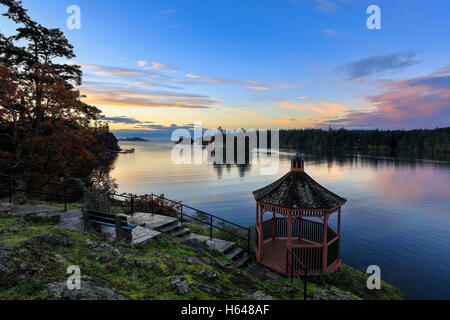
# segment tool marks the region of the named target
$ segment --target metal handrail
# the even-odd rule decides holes
[[[203,211],[173,200],[153,194],[137,196],[124,193],[123,194],[111,193],[109,197],[113,196],[125,198],[130,200],[131,214],[133,216],[135,209],[135,201],[146,196],[151,196],[152,201],[152,205],[154,205],[153,197],[181,206],[181,211],[173,210],[177,215],[181,215],[181,223],[184,216],[202,223],[207,224],[208,222],[198,219],[183,212],[183,208],[189,209],[206,216],[209,218],[210,232],[210,237],[212,240],[213,228],[227,233],[234,237],[247,242],[247,250],[250,254],[251,236],[251,228],[247,228],[227,220]],[[0,180],[2,177],[9,179],[9,188],[4,189],[9,191],[10,202],[12,203],[12,195],[13,191],[20,191],[25,193],[52,196],[61,196],[61,194],[51,193],[45,193],[37,191],[22,190],[13,188],[12,183],[12,179],[14,179],[51,185],[61,186],[63,189],[64,211],[67,211],[67,204],[66,187],[71,185],[64,183],[50,182],[23,177],[19,177],[0,173]],[[247,232],[247,238],[241,235],[231,232],[213,224],[213,219],[219,220],[220,222],[228,224]],[[163,208],[168,208],[163,206],[159,206]]]
[[[160,196],[151,193],[152,205],[156,205],[163,208],[168,208],[161,205],[153,203],[153,197],[166,201],[170,202],[173,204],[181,206],[180,211],[173,209],[174,213],[181,216],[181,221],[183,221],[183,217],[187,217],[203,224],[209,224],[210,230],[210,237],[212,240],[213,233],[213,229],[216,229],[225,232],[234,237],[247,242],[247,252],[250,253],[251,239],[251,229],[239,225],[227,220],[197,209],[179,202]],[[231,232],[212,223],[214,219],[218,220],[221,222],[226,223],[239,228],[247,233],[247,238],[241,235]],[[185,208],[190,209],[204,215],[209,218],[209,222],[199,219],[188,214],[182,209]],[[145,196],[139,196],[136,198],[143,197]]]
[[[299,258],[292,250],[288,248],[287,250],[286,261],[286,274],[290,274],[289,273],[290,270],[291,280],[291,285],[293,285],[294,271],[294,267],[297,263],[298,264],[304,272],[303,271],[304,296],[304,300],[307,300],[307,272],[308,274],[307,268],[305,265]],[[291,255],[292,259],[289,271],[289,255]],[[301,280],[299,275],[297,271],[296,277],[300,280]]]

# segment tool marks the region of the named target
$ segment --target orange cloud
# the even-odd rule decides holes
[[[316,103],[293,102],[287,101],[278,101],[277,104],[279,108],[295,110],[304,111],[312,111],[319,114],[323,116],[328,116],[326,117],[341,115],[343,116],[348,109],[347,107],[341,104],[336,103],[323,100],[316,100]]]
[[[270,88],[262,86],[245,86],[248,88],[252,90],[261,91],[265,91],[270,90]]]

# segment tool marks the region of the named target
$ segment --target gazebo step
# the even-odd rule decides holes
[[[237,260],[240,254],[243,253],[244,250],[241,248],[235,247],[233,250],[225,254],[229,259],[233,260]]]

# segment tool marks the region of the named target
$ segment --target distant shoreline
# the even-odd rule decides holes
[[[138,137],[131,137],[127,138],[119,138],[118,141],[131,142],[132,142],[149,141],[150,141],[150,140]]]

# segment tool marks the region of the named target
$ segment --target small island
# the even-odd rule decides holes
[[[126,138],[119,138],[118,141],[137,142],[144,141],[149,141],[149,140],[139,137],[128,137]]]

